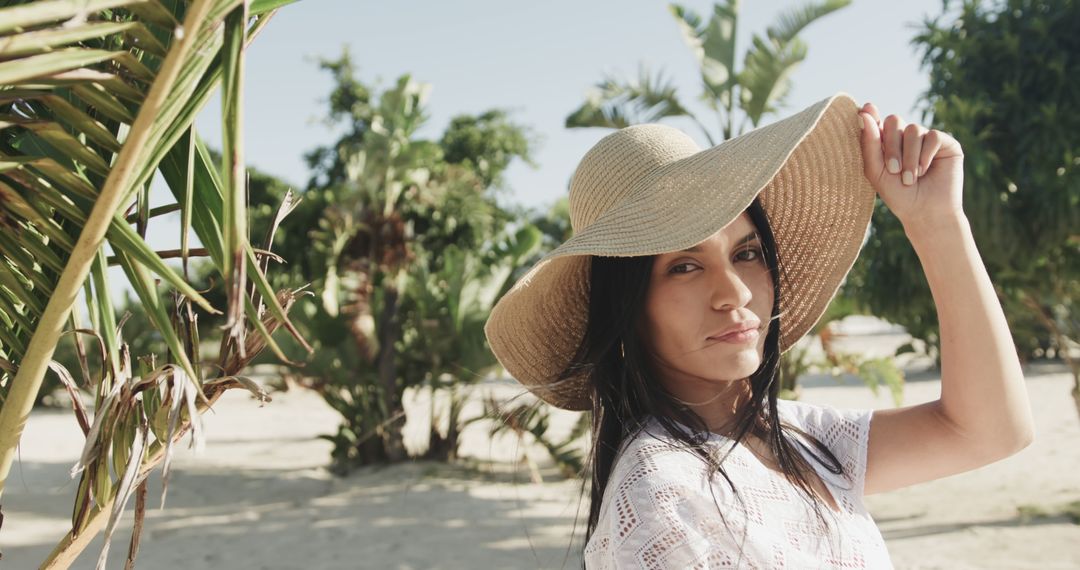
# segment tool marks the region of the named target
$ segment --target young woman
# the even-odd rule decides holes
[[[582,158],[569,188],[573,237],[542,259],[498,302],[484,330],[500,364],[541,399],[560,408],[592,411],[591,504],[584,557],[586,568],[891,568],[885,545],[862,497],[961,472],[1005,458],[1032,442],[1034,428],[1021,371],[1007,325],[962,210],[962,150],[953,137],[889,115],[882,121],[872,103],[860,108],[843,92],[779,121],[704,150],[678,130],[661,125],[635,125],[605,136]],[[841,409],[779,399],[778,358],[818,321],[859,253],[877,195],[897,215],[920,258],[935,301],[941,328],[942,394],[937,401],[893,409]]]

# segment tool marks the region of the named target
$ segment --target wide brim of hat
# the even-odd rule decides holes
[[[493,353],[506,371],[542,400],[566,410],[592,409],[586,371],[556,381],[577,351],[587,325],[591,256],[646,256],[685,249],[704,241],[735,219],[759,194],[777,245],[780,268],[780,348],[783,353],[805,335],[820,319],[853,264],[864,241],[873,210],[875,190],[864,176],[857,103],[843,91],[792,115],[666,165],[639,180],[623,202],[615,205],[538,262],[495,304],[484,329]]]

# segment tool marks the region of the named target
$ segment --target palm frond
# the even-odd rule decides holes
[[[730,111],[733,87],[736,83],[735,58],[735,40],[738,17],[738,0],[728,0],[724,3],[718,2],[714,4],[712,16],[707,23],[693,11],[677,4],[670,4],[669,9],[676,21],[682,33],[684,40],[693,52],[698,62],[702,79],[706,92],[705,101],[715,109],[723,108]]]
[[[765,114],[778,112],[790,90],[790,75],[805,58],[807,53],[807,45],[797,37],[801,31],[816,20],[850,4],[850,0],[825,0],[820,3],[813,3],[795,7],[780,14],[775,24],[767,28],[766,35],[767,39],[755,34],[750,48],[746,53],[743,69],[739,75],[740,93],[739,102],[751,124],[756,127]]]
[[[752,48],[747,51],[743,69],[740,73],[740,106],[755,128],[765,114],[776,112],[790,90],[789,76],[806,57],[807,47],[798,37],[779,46],[769,43],[756,34],[752,41]]]
[[[591,127],[621,128],[634,124],[655,122],[665,117],[690,115],[679,100],[674,86],[659,73],[653,73],[642,64],[636,79],[629,81],[624,81],[609,75],[588,93],[586,102],[566,118],[566,128]]]
[[[767,28],[767,36],[776,44],[780,45],[791,41],[806,27],[817,19],[850,5],[851,0],[826,0],[818,4],[812,3],[793,7],[777,16],[776,21],[773,25]]]

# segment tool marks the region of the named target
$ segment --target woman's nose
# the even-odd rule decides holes
[[[744,307],[752,299],[752,292],[736,270],[732,268],[726,268],[717,272],[717,276],[713,287],[712,306],[717,309]]]

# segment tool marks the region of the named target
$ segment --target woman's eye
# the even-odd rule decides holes
[[[693,266],[693,263],[682,263],[671,267],[668,273],[675,274],[681,274],[688,273],[690,270],[684,271],[678,271],[679,268]]]
[[[756,261],[762,259],[761,251],[755,248],[749,248],[751,249],[746,249],[738,253],[737,257],[747,253],[753,254],[748,258],[743,258],[744,260],[749,261]]]
[[[764,259],[761,250],[754,248],[749,248],[736,253],[736,259],[753,262],[754,261],[763,261]],[[685,274],[692,271],[696,264],[688,262],[684,262],[673,266],[669,269],[669,274]],[[679,268],[688,268],[684,270]]]

